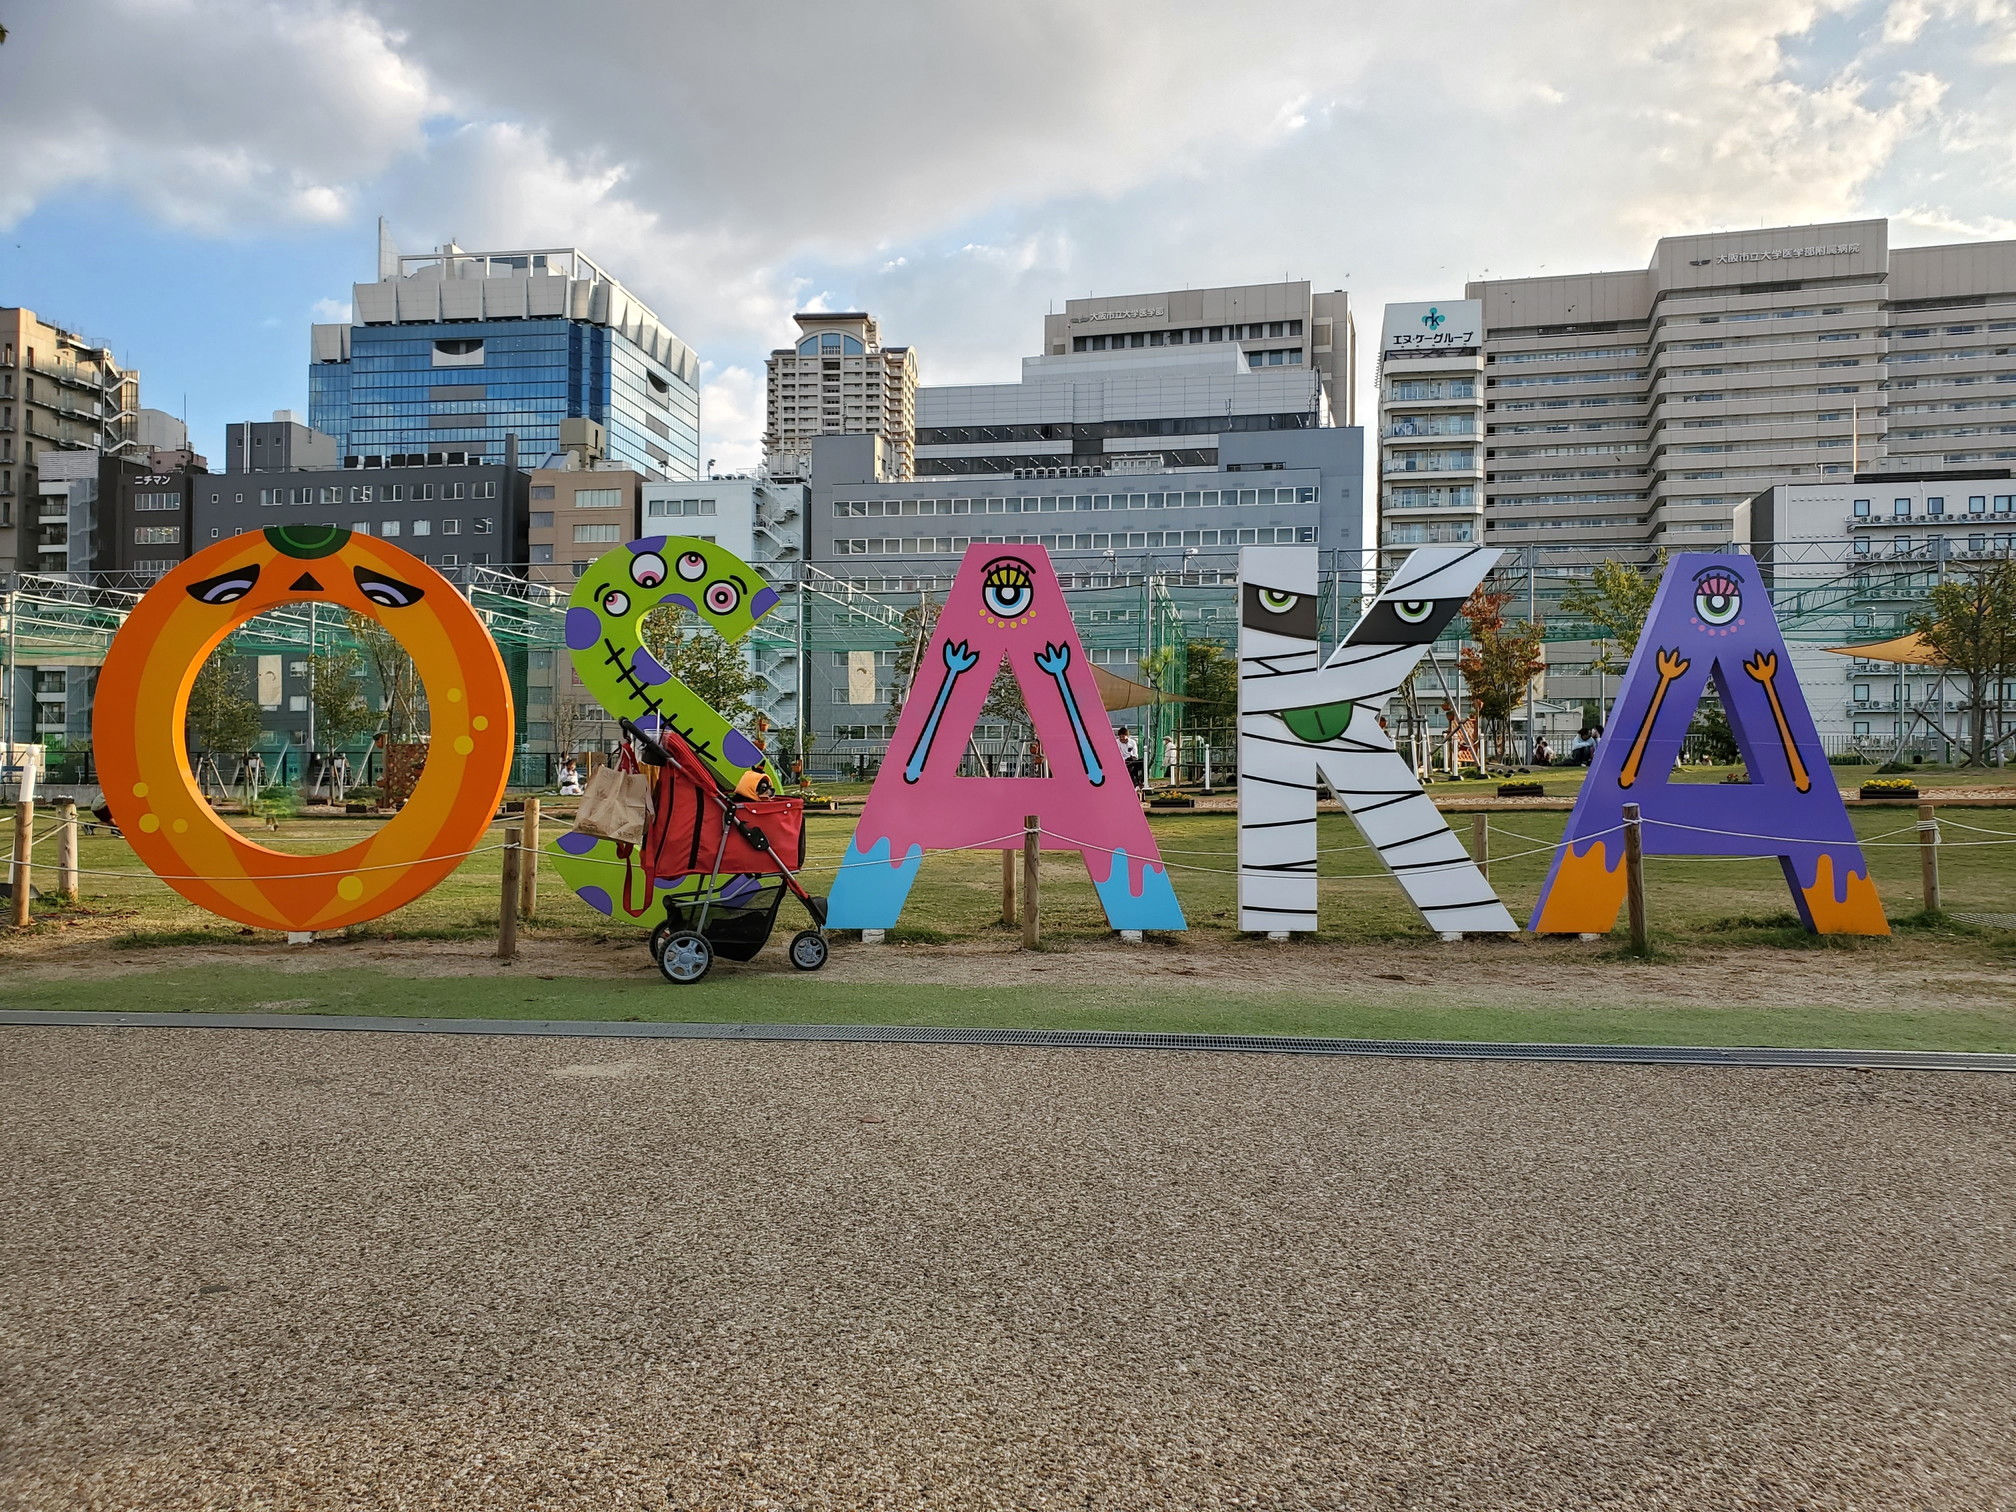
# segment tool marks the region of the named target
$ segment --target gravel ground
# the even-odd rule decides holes
[[[0,1032],[0,1166],[8,1192],[0,1239],[0,1507],[21,1508],[1209,1509],[1570,1508],[2016,1508],[2016,1080],[1984,1076],[1387,1062],[1109,1052],[12,1028]]]

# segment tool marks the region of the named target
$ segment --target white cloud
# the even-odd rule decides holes
[[[327,324],[349,324],[352,319],[352,303],[346,300],[342,301],[324,297],[315,301],[311,308],[313,322]]]
[[[716,371],[709,363],[703,367],[701,453],[703,465],[711,459],[720,473],[740,473],[754,470],[762,461],[760,438],[765,422],[766,373],[733,366]]]
[[[872,308],[888,340],[916,346],[927,382],[1006,380],[1037,343],[1043,309],[1074,294],[1302,276],[1354,291],[1366,327],[1385,298],[1448,296],[1468,277],[1642,265],[1657,234],[1894,213],[1900,237],[2005,236],[2016,177],[2016,0],[1482,0],[1464,7],[1375,7],[1278,0],[1263,13],[1196,0],[889,1],[865,8],[780,0],[761,6],[581,0],[563,28],[546,0],[71,0],[20,23],[0,59],[0,123],[22,147],[0,192],[0,222],[67,188],[121,194],[161,221],[242,237],[327,234],[382,210],[415,247],[455,237],[467,245],[582,245],[709,357],[704,452],[735,468],[756,460],[763,354],[790,336],[794,308]]]
[[[8,18],[15,25],[0,61],[0,134],[10,142],[10,169],[0,188],[0,225],[11,225],[48,194],[79,187],[100,188],[130,198],[162,222],[218,232],[281,223],[328,223],[350,214],[355,191],[423,144],[422,124],[434,105],[422,70],[398,54],[397,40],[366,14],[334,3],[287,4],[261,0],[86,0]]]

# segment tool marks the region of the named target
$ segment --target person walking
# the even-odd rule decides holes
[[[1138,794],[1143,787],[1144,769],[1138,743],[1128,727],[1120,727],[1117,733],[1120,751],[1132,784]]]

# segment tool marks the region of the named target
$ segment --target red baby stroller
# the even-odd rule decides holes
[[[784,894],[788,891],[806,907],[814,926],[793,936],[786,953],[794,968],[809,971],[823,967],[829,954],[824,934],[825,900],[809,894],[794,874],[803,864],[805,846],[803,800],[794,797],[746,796],[730,788],[673,729],[662,729],[655,738],[625,720],[622,730],[638,742],[645,765],[656,767],[655,806],[638,858],[648,877],[690,879],[694,887],[664,894],[665,919],[653,928],[649,947],[667,981],[684,986],[702,980],[718,956],[739,962],[753,959],[768,941]]]

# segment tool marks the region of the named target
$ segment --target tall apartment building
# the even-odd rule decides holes
[[[881,347],[877,322],[866,312],[803,312],[794,317],[802,333],[793,347],[774,350],[767,363],[767,422],[764,440],[766,471],[778,480],[802,481],[810,476],[812,440],[819,435],[874,434],[881,436],[890,453],[894,477],[913,477],[918,366],[914,351],[906,347]]]
[[[1465,293],[1483,309],[1484,534],[1493,544],[1590,547],[1636,556],[1655,548],[1698,549],[1748,538],[1747,499],[1767,487],[1866,473],[1960,470],[2016,458],[2016,287],[2016,241],[1891,249],[1886,220],[1661,238],[1647,269],[1472,282]],[[1393,454],[1418,449],[1384,437]]]
[[[108,346],[43,321],[25,307],[0,307],[0,570],[66,572],[70,553],[67,500],[61,518],[46,517],[37,486],[39,456],[86,447],[110,456],[132,452],[139,406],[139,374],[116,363]]]
[[[917,476],[934,477],[1128,466],[1211,467],[1224,434],[1354,424],[1355,333],[1346,293],[1313,294],[1306,281],[1069,300],[1063,313],[1046,316],[1043,352],[1023,360],[1020,383],[929,387],[918,390]]]
[[[655,479],[698,476],[698,358],[652,311],[580,250],[568,248],[473,253],[451,243],[423,255],[400,255],[380,224],[379,280],[354,286],[352,323],[314,325],[309,375],[311,427],[336,438],[345,466],[419,465],[455,452],[501,465],[512,437],[519,456],[537,460],[561,450],[561,422],[582,417],[604,427],[607,456]]]
[[[1379,357],[1379,498],[1381,560],[1390,565],[1421,543],[1478,542],[1484,539],[1484,363],[1481,301],[1388,304],[1383,321]]]

